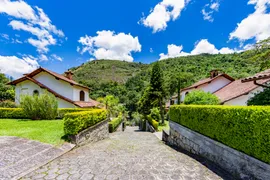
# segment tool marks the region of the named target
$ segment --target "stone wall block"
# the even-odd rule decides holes
[[[89,143],[96,142],[98,141],[106,138],[109,137],[108,122],[108,120],[105,120],[93,126],[86,129],[79,133],[80,134],[70,136],[71,142],[75,144],[77,145],[75,146],[81,146]]]

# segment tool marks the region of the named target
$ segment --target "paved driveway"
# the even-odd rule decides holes
[[[65,144],[62,146],[57,148],[51,145],[35,141],[17,137],[5,136],[0,136],[0,180],[4,180],[15,179],[24,175],[36,168],[47,163],[66,152],[70,150],[75,145],[69,144]]]
[[[119,179],[159,179],[163,180],[170,179],[221,179],[225,177],[224,174],[217,170],[212,171],[201,163],[183,153],[177,151],[164,144],[153,134],[146,132],[140,132],[136,131],[137,128],[128,127],[125,132],[118,132],[111,134],[110,138],[96,143],[87,145],[76,149],[68,153],[48,164],[24,177],[23,179],[84,179],[106,179],[110,180]]]

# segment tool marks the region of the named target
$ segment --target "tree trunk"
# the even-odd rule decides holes
[[[181,98],[180,85],[180,77],[178,80],[178,88],[177,86],[178,93],[177,100],[178,102],[177,103],[179,106],[181,102]]]

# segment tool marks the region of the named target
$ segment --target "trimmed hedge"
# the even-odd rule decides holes
[[[170,106],[170,119],[173,121],[189,128],[213,139],[218,141],[235,149],[243,152],[267,163],[270,163],[270,107],[260,107],[256,106],[252,107],[230,106],[216,106],[194,105],[187,106],[183,105],[178,106]]]
[[[59,108],[58,110],[58,114],[57,118],[63,119],[65,115],[65,114],[69,113],[78,112],[89,111],[95,109],[93,108]]]
[[[147,117],[149,123],[153,126],[156,131],[158,131],[159,122],[158,122],[155,120],[149,115]]]
[[[28,118],[24,112],[23,109],[19,108],[0,108],[0,118],[15,119],[28,119]]]
[[[7,119],[30,119],[24,112],[22,108],[0,108],[0,118]],[[93,109],[73,108],[59,108],[58,110],[58,114],[57,118],[62,119],[63,119],[65,114],[69,113],[78,112],[90,111],[94,109],[92,108]]]
[[[100,109],[92,109],[94,110],[80,112],[68,113],[64,116],[64,131],[66,135],[75,135],[84,130],[104,120],[106,120],[107,116],[107,114],[106,110]]]
[[[121,115],[116,118],[112,119],[109,123],[109,132],[111,133],[115,131],[116,131],[117,127],[121,124],[122,120],[122,115]]]

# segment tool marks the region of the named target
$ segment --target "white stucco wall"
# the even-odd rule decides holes
[[[247,95],[243,95],[237,98],[236,98],[224,103],[224,105],[234,105],[245,106],[247,105],[247,101],[251,98],[255,96],[254,95],[258,93],[263,91],[263,88],[261,87],[259,87],[257,88],[252,91]]]
[[[200,89],[206,92],[214,93],[215,92],[225,86],[231,82],[231,81],[226,78],[222,76],[212,81],[211,83],[202,85],[203,86],[199,86],[198,89]]]
[[[58,102],[58,108],[76,108],[78,107],[70,103],[59,98],[57,98]]]
[[[33,95],[33,91],[36,90],[38,90],[39,94],[45,93],[44,92],[45,90],[40,88],[39,86],[32,82],[28,80],[22,82],[17,84],[15,88],[15,102],[16,104],[20,104],[20,96],[23,94]],[[70,103],[59,98],[57,98],[58,102],[58,107],[61,108],[76,108],[76,106]]]
[[[85,95],[85,101],[89,101],[89,91],[83,88],[76,86],[74,86],[73,89],[73,100],[76,101],[80,101],[80,92],[81,90],[84,91]]]
[[[28,80],[22,82],[17,84],[15,88],[15,103],[18,104],[20,103],[20,98],[21,94],[24,94],[33,95],[33,91],[36,90],[38,90],[40,94],[41,93],[43,92],[43,88],[42,90],[39,86],[32,82]]]
[[[66,82],[62,80],[58,80],[53,76],[45,72],[42,72],[33,77],[35,79],[41,83],[48,87],[59,94],[60,94],[65,97],[69,99],[73,100],[73,86]]]
[[[195,88],[187,90],[181,92],[181,101],[183,102],[185,98],[187,92],[190,92],[194,90],[204,90],[202,91],[213,93],[230,83],[231,81],[226,78],[222,76],[214,80],[210,83],[204,84]],[[175,100],[175,103],[177,103],[177,100]]]

